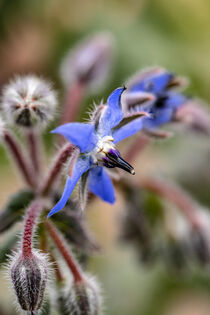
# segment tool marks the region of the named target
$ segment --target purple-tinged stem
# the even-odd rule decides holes
[[[43,205],[40,200],[34,200],[36,201],[32,202],[27,211],[25,220],[23,233],[22,238],[22,254],[24,257],[28,257],[32,255],[33,235],[34,231],[36,226],[37,220],[43,209]]]
[[[85,88],[85,87],[84,83],[78,80],[79,81],[76,81],[68,88],[66,98],[64,101],[63,114],[62,112],[61,122],[62,124],[74,121],[76,120],[76,117],[79,110],[80,105],[84,96]]]
[[[75,282],[81,282],[84,280],[79,266],[69,251],[69,250],[66,244],[56,227],[48,220],[49,221],[45,221],[46,226],[48,230],[49,234],[53,240],[61,254],[65,260],[72,273]]]
[[[146,179],[142,179],[139,185],[142,189],[145,189],[153,192],[165,198],[176,205],[182,212],[191,224],[193,228],[197,229],[201,228],[203,223],[200,219],[199,214],[197,210],[196,204],[194,202],[186,193],[179,188],[166,182],[166,183],[161,180],[154,179],[150,178],[144,178]]]
[[[45,180],[43,185],[40,190],[42,195],[47,195],[50,191],[59,175],[60,175],[62,168],[65,162],[72,156],[73,152],[75,152],[80,149],[78,149],[73,145],[68,143],[62,147],[49,172],[46,179]]]
[[[17,167],[20,171],[24,178],[24,179],[29,186],[33,188],[35,188],[36,187],[36,183],[35,179],[33,175],[33,171],[30,167],[28,161],[25,157],[21,149],[21,147],[14,135],[7,131],[4,132],[3,138],[6,146],[7,146],[11,153],[13,159]]]
[[[40,173],[40,165],[41,167],[40,158],[41,151],[40,148],[40,140],[38,136],[34,130],[30,130],[28,133],[27,137],[28,143],[29,154],[33,167],[35,175],[38,177],[38,176]]]

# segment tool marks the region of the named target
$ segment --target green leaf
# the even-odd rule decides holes
[[[6,205],[0,214],[0,233],[4,232],[10,228],[13,224],[22,219],[22,215],[23,215],[25,209],[34,198],[34,194],[32,191],[28,190],[20,190],[20,191],[11,196],[11,197]]]
[[[10,255],[11,253],[14,248],[14,247],[18,240],[18,238],[17,233],[16,235],[12,235],[5,243],[4,245],[0,247],[0,266],[7,261],[8,257],[9,253]]]

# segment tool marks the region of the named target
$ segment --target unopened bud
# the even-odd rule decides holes
[[[39,310],[42,304],[48,275],[47,266],[47,261],[44,256],[37,252],[33,252],[33,254],[29,256],[24,256],[21,254],[17,256],[13,260],[11,264],[11,276],[14,289],[19,303],[22,309],[26,311],[34,311]]]
[[[51,89],[51,84],[44,80],[36,76],[29,75],[27,76],[18,76],[13,80],[4,88],[1,102],[1,106],[5,116],[9,123],[13,124],[27,128],[46,125],[47,122],[53,119],[55,113],[55,109],[57,102],[56,93]]]
[[[185,103],[179,108],[177,110],[174,115],[174,120],[177,121],[181,122],[188,126],[191,129],[202,133],[208,135],[210,134],[210,115],[209,110],[206,105],[202,101],[196,100],[191,100]]]
[[[72,50],[68,53],[61,66],[61,76],[63,80],[67,87],[75,81],[79,81],[85,83],[88,87],[93,89],[97,86],[98,87],[103,84],[109,74],[112,61],[113,53],[113,39],[111,35],[107,33],[103,33],[87,38],[80,43]]]
[[[101,314],[101,300],[98,285],[91,279],[73,283],[69,293],[67,294],[63,294],[60,296],[58,301],[61,312],[65,315],[73,314],[78,315],[97,315]]]

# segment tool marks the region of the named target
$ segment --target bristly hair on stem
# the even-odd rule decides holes
[[[45,196],[46,195],[49,193],[55,183],[57,179],[61,173],[62,169],[64,165],[68,160],[69,159],[73,158],[73,155],[76,156],[79,154],[79,149],[77,148],[72,144],[68,144],[70,143],[66,144],[60,149],[60,150],[52,165],[46,178],[44,181],[43,185],[40,189],[41,194]]]
[[[41,212],[43,209],[43,205],[41,201],[42,200],[37,199],[29,206],[27,211],[25,220],[23,233],[22,238],[22,255],[24,256],[28,256],[32,255],[32,249],[33,235],[36,225],[38,218],[41,213]]]

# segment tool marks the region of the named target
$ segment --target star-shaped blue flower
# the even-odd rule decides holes
[[[68,123],[60,126],[53,131],[53,133],[57,133],[62,135],[73,144],[79,148],[81,153],[73,170],[73,174],[67,177],[64,191],[61,198],[48,215],[48,217],[59,211],[64,207],[80,177],[86,172],[88,172],[88,186],[90,191],[101,198],[103,200],[112,204],[115,200],[114,188],[111,180],[105,168],[119,167],[132,174],[135,174],[133,167],[122,159],[118,150],[116,149],[115,144],[126,137],[130,136],[130,133],[121,132],[117,127],[123,118],[123,113],[121,109],[121,96],[125,88],[118,88],[110,95],[107,101],[107,105],[102,106],[98,114],[93,118],[91,123]]]

